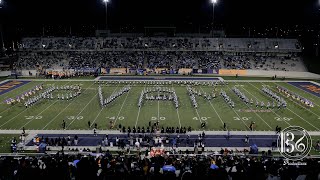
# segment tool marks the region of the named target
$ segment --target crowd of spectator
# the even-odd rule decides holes
[[[169,50],[214,50],[223,49],[228,50],[245,49],[249,50],[249,49],[261,51],[266,51],[274,49],[279,50],[286,50],[293,51],[300,50],[299,42],[295,39],[267,39],[257,38],[253,39],[249,38],[195,38],[177,37],[173,38],[151,37],[110,37],[106,38],[88,37],[85,38],[81,37],[45,37],[41,38],[24,38],[19,44],[19,48],[23,50],[33,50],[37,49],[48,50],[94,50],[113,49],[146,49]]]
[[[112,154],[108,151],[102,154],[86,153],[74,155],[70,154],[58,153],[53,155],[18,157],[0,157],[0,179],[15,179],[19,180],[26,179],[59,179],[63,180],[74,179],[78,180],[87,179],[97,180],[110,179],[144,179],[153,180],[164,179],[168,180],[179,179],[185,180],[190,179],[195,179],[244,180],[242,179],[255,180],[264,180],[269,179],[278,180],[307,179],[314,180],[319,179],[320,173],[320,164],[317,159],[307,158],[302,161],[307,165],[298,165],[294,166],[288,165],[284,165],[284,161],[282,158],[274,157],[269,153],[263,153],[262,156],[240,155],[231,155],[229,152],[222,149],[220,154],[201,154],[195,155],[190,152],[180,152],[183,154],[176,155],[168,153],[151,157],[144,153],[140,152],[130,155],[119,152],[116,154]]]
[[[272,57],[251,56],[243,55],[230,55],[213,52],[195,51],[182,52],[180,51],[147,51],[145,52],[139,51],[67,51],[63,52],[59,51],[47,52],[42,51],[33,53],[21,52],[17,61],[14,66],[19,69],[25,69],[29,70],[41,67],[46,69],[50,68],[57,69],[70,69],[93,68],[97,68],[101,67],[106,68],[133,68],[131,69],[146,68],[153,69],[157,68],[176,69],[184,68],[203,69],[212,69],[216,70],[221,68],[228,69],[246,69],[269,70],[294,71],[306,71],[302,61],[298,58],[284,59],[286,58]]]
[[[251,69],[292,71],[306,71],[301,59],[297,57],[295,53],[299,51],[296,48],[297,41],[290,39],[274,40],[276,39],[237,39],[223,38],[219,39],[215,38],[147,38],[143,37],[139,38],[97,38],[93,37],[83,38],[67,38],[24,38],[19,45],[18,60],[13,66],[18,69],[34,69],[39,67],[44,68],[63,69],[97,68],[101,67],[108,68],[148,68],[152,69],[157,68],[178,69],[182,68],[205,69],[219,69],[223,68],[230,69]],[[280,57],[275,56],[279,51],[287,55]],[[271,49],[276,49],[273,53],[268,52]],[[243,51],[252,53],[242,54]]]
[[[79,147],[79,150],[69,149],[69,151],[67,146],[73,145],[77,145],[79,139],[78,135],[68,136],[61,138],[36,137],[34,143],[47,142],[49,146],[66,146],[63,150],[56,153],[43,154],[39,154],[31,156],[14,156],[0,155],[0,179],[14,179],[18,180],[29,179],[74,179],[78,180],[87,179],[99,180],[110,179],[144,179],[149,180],[168,179],[180,179],[184,180],[197,178],[202,179],[241,180],[245,179],[252,180],[316,180],[320,178],[320,161],[315,157],[308,156],[302,160],[296,165],[288,165],[282,157],[277,155],[273,155],[271,150],[259,152],[261,154],[256,154],[250,149],[245,149],[242,151],[225,148],[221,148],[220,151],[209,151],[196,148],[192,151],[188,150],[183,151],[176,148],[169,149],[160,154],[154,153],[156,149],[162,148],[161,141],[167,141],[155,136],[154,142],[158,142],[149,147],[144,151],[138,148],[130,150],[121,150],[111,153],[108,149],[105,151],[100,150],[93,151],[88,148]],[[115,145],[121,145],[121,139],[116,137],[115,139],[107,135],[102,140],[109,146],[113,141]],[[131,136],[127,138],[130,145],[135,146],[134,140],[147,137]],[[320,150],[320,143],[318,139],[314,144],[315,150]],[[205,133],[199,134],[199,139],[205,140]],[[18,140],[14,138],[11,143],[18,143]],[[179,142],[179,136],[176,137],[176,142]]]

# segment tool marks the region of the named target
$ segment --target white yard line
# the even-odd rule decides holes
[[[0,113],[1,114],[8,110],[12,109],[14,107],[20,103],[17,103],[15,104],[9,108],[6,109],[1,112]],[[8,96],[4,99],[6,99],[10,96]],[[41,85],[39,84],[35,86]],[[0,104],[4,104],[6,103],[2,103]],[[15,88],[17,89],[21,88],[19,87],[20,88]],[[14,88],[13,90],[15,90]],[[21,92],[21,94],[22,94],[22,93]]]
[[[135,126],[137,129],[137,125],[138,121],[141,108],[140,106],[139,108],[136,120]]]
[[[10,119],[0,126],[0,128],[6,124],[10,122],[24,112],[29,108],[25,108],[25,110],[24,110],[12,118]],[[65,84],[65,85],[69,83],[71,81],[67,81],[69,82]]]
[[[287,109],[300,118],[306,122],[310,125],[312,126],[319,131],[320,129],[315,126],[309,122],[299,115],[297,114],[293,111],[287,108]]]
[[[320,130],[320,129],[315,126],[309,122],[299,115],[297,114],[293,111],[287,107],[286,109],[287,109],[291,112],[297,116],[301,119],[303,120],[313,127],[318,130]],[[284,96],[282,94],[279,95]],[[261,83],[264,85],[266,84]]]
[[[27,135],[28,134],[59,134],[63,135],[74,134],[92,134],[92,130],[63,130],[59,129],[61,130],[26,130]],[[236,131],[236,130],[231,134],[236,135],[260,135],[277,136],[276,132],[274,131]],[[102,130],[97,132],[97,134],[110,134],[117,135],[122,134],[117,130]],[[21,134],[21,130],[0,130],[0,135],[3,134]],[[225,136],[226,135],[226,131],[219,130],[221,131],[207,131],[206,134],[209,135],[221,135]],[[308,133],[312,136],[320,136],[320,131],[308,131]],[[186,134],[193,135],[198,135],[204,131],[193,131],[189,133]]]
[[[37,115],[36,116],[36,117],[40,115],[50,107],[59,101],[60,100],[56,100],[56,101],[53,102],[55,103],[52,103],[46,108]],[[26,123],[19,129],[21,129],[27,125],[35,119],[36,118],[34,118],[30,120]],[[64,84],[64,86],[70,83],[72,81],[67,82],[69,83]]]
[[[311,95],[311,96],[319,98],[319,97],[311,93],[306,91],[307,90],[301,89],[289,83],[286,84],[288,84],[299,90],[301,90],[305,92],[307,94]],[[313,105],[314,104],[319,107],[320,107],[318,104],[313,101]]]
[[[137,128],[137,125],[140,113],[141,109],[141,107],[139,107],[139,108],[136,120],[135,124],[135,128]],[[144,87],[145,88],[147,84],[145,84]],[[142,91],[144,90],[143,88]]]
[[[121,107],[118,113],[115,121],[114,123],[115,125],[117,121],[121,112],[124,105],[129,94],[131,90],[129,90],[129,93],[128,91],[124,101],[123,102]]]
[[[91,128],[99,116],[103,110],[103,108],[101,108],[101,110],[99,112],[90,126],[90,128]]]
[[[255,115],[258,116],[269,128],[272,129],[272,127],[257,113],[255,111],[253,111],[253,109],[247,103],[246,105],[248,108],[252,110],[252,112],[254,112]],[[229,86],[228,86],[229,87]],[[230,89],[230,88],[229,89]],[[247,91],[247,90],[246,90]]]
[[[224,122],[214,107],[211,102],[210,100],[209,102],[212,108],[215,112],[220,120],[223,126]],[[204,92],[203,88],[201,87],[200,87],[203,92]]]
[[[179,125],[181,129],[181,122],[179,114],[178,108],[176,109],[179,122]]]
[[[7,82],[13,79],[7,79],[2,81],[1,80],[0,84],[6,83]]]
[[[43,130],[56,119],[59,115],[65,111],[65,109],[66,109],[73,103],[71,102],[67,105],[69,106],[67,106],[61,111],[59,112],[61,113],[59,113],[51,120],[41,129]]]
[[[90,127],[92,127],[92,126],[95,122],[103,110],[105,108],[102,107],[100,111],[96,117],[95,118],[93,122],[91,123]],[[119,83],[114,90],[111,94],[113,94],[117,89],[119,85]]]
[[[201,116],[199,114],[197,109],[195,107],[195,110],[199,119],[200,123],[202,124]]]
[[[10,122],[18,116],[27,110],[29,108],[27,108],[12,118],[10,119],[0,126],[0,128],[6,124]]]
[[[248,129],[249,129],[249,128],[246,123],[242,120],[241,116],[233,109],[235,108],[231,108],[235,113],[238,117]],[[230,91],[232,91],[229,86],[230,85],[226,85]]]
[[[181,127],[181,121],[178,108],[176,108],[176,110],[178,118],[180,129]],[[172,89],[174,92],[173,82],[172,84]]]
[[[242,88],[246,91],[252,96],[256,99],[258,99],[258,98],[248,91],[243,87]],[[275,112],[274,112],[272,108],[269,109],[276,115],[276,116],[281,117],[280,115]],[[246,82],[255,88],[260,91],[260,89],[253,85],[249,82]],[[290,127],[292,125],[286,121],[283,122],[287,123]],[[271,97],[267,96],[267,97],[273,99]]]
[[[11,109],[17,105],[18,104],[15,104],[9,108],[6,109],[1,112],[0,113],[1,114]]]
[[[94,97],[93,95],[93,97],[87,104],[78,114],[76,117],[75,115],[75,117],[67,127],[68,129],[71,125],[77,118],[86,108],[98,94],[97,92]]]
[[[71,101],[68,105],[69,106],[67,106],[61,111],[60,112],[59,114],[58,114],[44,126],[42,129],[43,130],[50,124],[62,113],[75,101]],[[85,92],[90,88],[86,88],[84,92]],[[93,85],[95,84],[93,84],[88,87],[91,87]]]
[[[290,98],[286,98],[288,99],[296,104],[301,107],[315,115],[319,117],[317,118],[320,118],[320,115],[317,114],[308,109],[295,101]],[[279,86],[281,86],[275,83],[273,84],[275,84]],[[282,96],[284,95],[280,93]]]
[[[55,102],[51,104],[37,115],[36,116],[36,117],[40,115],[49,108],[57,102],[60,100],[56,100]],[[33,118],[30,120],[22,126],[19,128],[21,129],[27,125],[35,119],[36,118]]]

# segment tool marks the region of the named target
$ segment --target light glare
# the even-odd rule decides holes
[[[215,4],[217,3],[217,0],[211,0],[212,3]]]
[[[108,3],[110,1],[108,0],[103,0],[104,3]]]

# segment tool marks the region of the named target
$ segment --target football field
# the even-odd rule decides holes
[[[66,129],[74,130],[81,129],[81,130],[94,128],[87,125],[89,120],[92,126],[96,122],[99,129],[109,129],[110,121],[114,122],[116,128],[120,124],[126,127],[147,127],[150,121],[155,122],[160,121],[160,126],[167,127],[187,127],[191,126],[193,130],[201,130],[201,123],[206,122],[205,130],[223,130],[223,124],[226,123],[229,130],[236,131],[242,131],[249,130],[250,123],[254,121],[254,130],[263,131],[273,131],[277,125],[283,128],[296,125],[303,127],[310,131],[320,131],[320,99],[316,91],[312,93],[287,82],[281,81],[228,81],[228,85],[219,85],[215,86],[216,97],[209,100],[204,98],[204,94],[211,94],[214,88],[213,86],[201,84],[196,86],[190,86],[203,96],[195,96],[196,100],[198,104],[198,108],[194,108],[191,101],[185,84],[170,83],[158,84],[131,83],[131,90],[117,98],[105,107],[102,108],[99,101],[98,90],[99,85],[92,80],[74,80],[70,79],[61,81],[57,80],[30,80],[26,83],[14,88],[11,87],[0,95],[0,129],[13,129],[17,130],[23,128],[33,130],[61,130],[63,119],[66,123]],[[62,100],[57,98],[57,94],[63,94],[63,90],[57,90],[52,93],[54,97],[53,99],[41,99],[33,105],[26,108],[23,101],[7,105],[6,100],[10,98],[15,98],[41,84],[42,83],[43,89],[36,92],[34,96],[41,93],[47,88],[53,86],[58,87],[80,85],[82,89],[81,94],[71,100]],[[138,102],[141,92],[147,88],[153,88],[158,87],[173,89],[176,93],[179,103],[179,108],[175,108],[173,101],[157,100],[144,100],[142,106],[138,108]],[[256,107],[256,101],[262,101],[266,104],[274,101],[271,97],[265,94],[261,89],[265,86],[284,99],[287,103],[287,108],[277,108]],[[275,86],[281,86],[313,102],[314,107],[308,107],[297,101],[278,92]],[[128,85],[117,80],[115,83],[105,83],[101,85],[104,99]],[[231,89],[236,86],[247,97],[254,100],[253,105],[244,103]],[[224,100],[220,94],[222,88],[235,104],[235,108],[231,108]],[[319,85],[311,83],[316,87]]]

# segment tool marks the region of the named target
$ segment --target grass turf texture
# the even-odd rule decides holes
[[[19,135],[5,134],[0,134],[0,153],[10,153],[11,151],[11,142],[14,137],[16,137],[16,138],[19,143]]]
[[[145,85],[134,85],[129,93],[126,93],[105,108],[101,109],[98,100],[97,90],[98,86],[91,81],[43,81],[44,85],[44,89],[53,83],[60,86],[65,85],[82,84],[82,94],[78,97],[72,100],[42,100],[33,106],[26,109],[23,104],[9,105],[5,104],[4,99],[15,97],[41,83],[40,81],[33,81],[19,88],[13,90],[0,96],[0,129],[21,129],[23,128],[37,130],[37,129],[52,130],[61,129],[62,120],[66,121],[67,129],[89,129],[87,122],[98,123],[98,129],[108,129],[110,120],[115,121],[117,128],[119,124],[127,127],[140,126],[146,127],[149,121],[156,122],[159,118],[161,126],[186,127],[191,126],[195,131],[200,129],[201,122],[207,121],[206,130],[222,130],[223,123],[225,122],[230,130],[247,130],[251,121],[255,121],[255,130],[274,130],[277,125],[284,128],[290,125],[295,125],[303,127],[310,131],[319,131],[320,125],[320,98],[306,92],[284,82],[229,82],[229,86],[217,86],[217,98],[213,99],[209,102],[202,97],[196,96],[197,101],[199,106],[197,110],[193,108],[186,89],[185,85],[163,85],[174,88],[179,99],[180,108],[176,110],[172,102],[166,101],[145,101],[140,111],[137,105],[139,96]],[[287,109],[274,109],[270,112],[245,112],[244,110],[251,110],[261,109],[255,107],[255,100],[272,102],[271,98],[267,96],[261,91],[262,85],[267,85],[275,92],[275,86],[278,85],[285,87],[314,102],[315,108],[308,109],[286,98],[288,105]],[[237,86],[249,99],[254,98],[254,107],[249,107],[243,103],[231,90],[232,86]],[[104,97],[109,97],[113,92],[121,89],[125,84],[110,85],[110,84],[102,87]],[[219,94],[221,87],[227,93],[236,104],[234,110],[227,105]],[[210,93],[212,90],[212,86],[201,86],[194,87],[199,91]],[[154,85],[148,85],[150,88]]]

